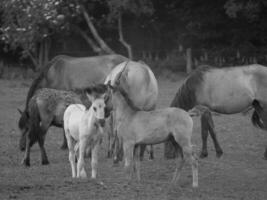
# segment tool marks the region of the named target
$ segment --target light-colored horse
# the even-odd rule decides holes
[[[92,103],[91,107],[87,111],[84,105],[80,104],[73,104],[69,106],[66,110],[64,114],[64,128],[68,146],[69,150],[69,160],[71,165],[72,173],[72,177],[86,178],[87,176],[85,169],[85,163],[84,159],[88,148],[92,149],[91,150],[91,162],[92,172],[91,177],[96,178],[97,173],[98,151],[101,139],[103,135],[103,131],[102,127],[104,126],[105,118],[105,105],[104,98],[97,98],[93,96],[88,94],[89,99]],[[75,149],[77,149],[77,145],[75,146],[76,141],[78,144],[79,153],[77,167],[77,172],[76,174],[75,161]]]
[[[149,111],[155,109],[158,97],[158,84],[154,74],[150,68],[143,62],[125,61],[114,68],[111,72],[107,77],[105,81],[106,85],[109,81],[111,85],[114,85],[117,79],[120,78],[120,87],[124,89],[135,106],[142,110]],[[151,160],[153,157],[153,150],[151,146],[150,156]],[[142,157],[144,147],[141,154]],[[115,161],[116,159],[116,153],[115,155]],[[110,142],[109,146],[112,144]]]
[[[197,105],[202,105],[207,107],[213,111],[224,114],[233,114],[242,112],[254,107],[254,111],[251,120],[254,125],[263,129],[266,129],[267,125],[267,67],[260,65],[254,64],[252,65],[221,68],[213,68],[209,66],[204,66],[200,67],[191,73],[178,90],[172,102],[171,106],[180,107],[186,110],[190,109]],[[202,140],[203,144],[202,155],[207,157],[207,131],[202,132]],[[211,125],[212,131],[209,132],[214,140],[217,153],[219,148],[215,133]],[[206,119],[212,122],[211,114]],[[265,155],[267,158],[267,149]]]
[[[149,145],[162,143],[170,139],[176,147],[177,151],[180,150],[182,154],[182,160],[179,164],[178,162],[172,182],[174,183],[178,180],[185,161],[187,161],[192,165],[193,187],[198,187],[198,163],[193,153],[191,141],[193,126],[193,120],[187,112],[178,108],[171,108],[159,109],[151,111],[143,111],[136,107],[131,100],[126,92],[120,87],[115,85],[114,87],[110,85],[111,91],[111,99],[114,111],[118,137],[123,141],[123,150],[125,158],[125,167],[128,172],[132,172],[131,162],[134,161],[133,166],[137,173],[137,179],[140,180],[140,167],[139,148],[141,144]]]

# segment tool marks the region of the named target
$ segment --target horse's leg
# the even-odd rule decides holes
[[[264,155],[264,159],[266,159],[267,161],[267,146],[265,149]]]
[[[190,163],[192,170],[192,176],[193,180],[192,183],[192,187],[198,187],[198,161],[196,157],[194,156],[194,152],[193,154],[191,143],[190,145],[186,146],[183,147],[183,151],[185,160]]]
[[[139,146],[140,151],[139,158],[140,156],[140,161],[143,161],[144,157],[144,154],[146,149],[146,145],[142,144],[140,145]]]
[[[172,180],[172,184],[175,184],[180,177],[181,173],[183,167],[185,162],[183,154],[183,151],[180,145],[174,140],[173,142],[172,140],[172,144],[175,151],[178,152],[178,150],[181,156],[181,160],[180,161],[179,156],[175,156],[177,157],[177,161],[175,162],[177,162],[174,174]],[[176,152],[175,154],[177,154]]]
[[[79,156],[77,166],[77,177],[80,178],[87,178],[87,175],[85,169],[85,163],[84,159],[85,155],[85,151],[87,143],[87,138],[84,137],[80,139],[79,144]]]
[[[108,118],[108,122],[110,126],[110,127],[107,132],[108,136],[108,149],[107,158],[111,158],[113,154],[113,145],[114,139],[113,141],[114,137],[114,132],[115,130],[113,128],[113,116],[111,113],[109,120]]]
[[[39,135],[38,138],[38,142],[41,152],[41,159],[42,165],[46,165],[49,164],[49,163],[46,152],[44,146],[45,139],[45,135],[46,133]]]
[[[41,152],[41,159],[42,165],[48,165],[49,163],[47,155],[44,147],[45,137],[50,125],[52,120],[48,119],[46,120],[42,120],[40,124],[41,124],[38,131],[39,131],[38,136],[38,142]]]
[[[201,150],[200,158],[204,158],[208,156],[207,145],[207,141],[209,128],[208,121],[207,117],[203,114],[201,116],[201,131],[202,147],[202,152]]]
[[[64,131],[64,128],[63,131],[63,142],[61,146],[61,149],[64,150],[68,148],[67,141]]]
[[[68,134],[70,133],[66,133],[66,138],[69,151],[69,161],[71,166],[72,174],[72,178],[75,178],[76,176],[75,161],[76,156],[75,155],[75,149],[74,151],[75,142],[73,138]]]
[[[205,134],[205,131],[209,132],[213,141],[216,152],[216,156],[219,157],[221,157],[223,153],[222,149],[221,148],[217,139],[216,133],[215,130],[214,122],[210,111],[208,110],[207,110],[202,114],[201,118],[201,122],[203,127],[202,130],[204,133],[202,134]],[[206,145],[206,153],[207,151],[207,144]],[[208,130],[203,130],[203,129],[207,129]],[[206,138],[206,143],[207,143],[207,139]]]
[[[132,174],[132,170],[133,172],[131,165],[132,159],[133,161],[134,145],[132,144],[126,144],[126,142],[124,142],[123,147],[124,154],[125,160],[125,167],[124,165],[126,173],[128,176],[128,180],[131,180]]]
[[[31,126],[30,129],[28,133],[26,135],[26,147],[24,157],[22,161],[22,164],[26,166],[30,166],[30,149],[36,141],[35,132]]]
[[[209,130],[209,132],[213,141],[216,152],[216,156],[219,158],[222,156],[223,152],[222,148],[221,148],[219,143],[217,139],[217,135],[216,137],[217,134],[215,132],[214,125],[212,128],[210,125]]]
[[[154,160],[154,154],[153,145],[150,145],[150,151],[149,156],[150,154],[149,158],[150,160]]]
[[[33,144],[34,143],[32,139],[31,141],[31,137],[30,139],[29,136],[26,136],[26,147],[24,157],[22,161],[22,164],[25,166],[29,167],[30,165],[30,148]]]
[[[98,157],[99,145],[99,144],[97,141],[97,145],[96,143],[92,150],[91,165],[92,170],[92,174],[91,175],[92,179],[95,179],[97,174]]]
[[[136,172],[137,176],[137,180],[139,181],[141,180],[140,171],[140,150],[141,146],[140,145],[136,145],[134,149],[134,169]]]

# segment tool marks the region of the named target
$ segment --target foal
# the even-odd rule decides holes
[[[91,156],[92,178],[96,178],[98,157],[98,150],[103,133],[103,129],[105,122],[105,100],[102,96],[97,98],[93,95],[87,94],[88,97],[92,103],[91,107],[87,111],[84,105],[78,104],[73,104],[69,106],[66,110],[64,114],[64,128],[68,146],[69,150],[69,159],[72,171],[72,177],[86,178],[87,176],[85,169],[85,163],[84,158],[88,147],[91,149]],[[77,167],[77,174],[75,167],[75,151],[77,147],[76,142],[78,143],[79,153]]]
[[[117,131],[118,137],[122,139],[123,143],[123,149],[125,157],[125,166],[128,171],[132,171],[130,167],[132,160],[134,160],[134,165],[132,166],[136,169],[137,175],[137,179],[140,180],[140,165],[138,149],[141,144],[158,144],[170,140],[176,146],[176,150],[181,150],[182,156],[182,161],[178,163],[172,181],[174,183],[178,180],[185,161],[187,161],[192,165],[193,187],[198,187],[198,164],[197,160],[194,156],[192,148],[191,140],[193,128],[193,123],[192,119],[186,111],[178,108],[171,108],[159,109],[152,111],[142,111],[136,108],[124,90],[116,85],[115,87],[110,86],[112,99],[113,108],[116,117],[115,119],[117,127]]]

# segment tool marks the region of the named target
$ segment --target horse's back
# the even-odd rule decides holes
[[[32,104],[36,104],[37,107],[39,111],[41,119],[43,120],[48,119],[53,119],[52,123],[57,126],[62,126],[63,124],[63,115],[65,110],[70,104],[77,103],[81,103],[80,97],[76,94],[74,92],[68,91],[64,91],[53,89],[47,88],[43,88],[38,90],[32,98],[29,105],[30,109]]]
[[[242,111],[250,105],[252,101],[256,98],[257,94],[257,83],[256,79],[260,76],[267,78],[267,70],[263,65],[256,65],[239,66],[235,67],[219,68],[212,68],[205,72],[202,78],[203,80],[196,91],[199,104],[205,105],[214,110],[219,112],[228,114],[233,113],[237,113]]]
[[[158,141],[158,143],[162,142],[163,140],[167,140],[170,134],[176,135],[176,137],[191,138],[192,134],[193,126],[193,120],[187,112],[183,110],[178,108],[168,107],[169,108],[158,109],[150,111],[137,111],[133,118],[129,122],[129,124],[126,124],[125,129],[133,130],[136,136],[137,142],[139,140],[145,143],[153,138],[154,141]]]
[[[127,92],[130,98],[136,106],[143,110],[150,110],[155,109],[158,96],[158,84],[153,72],[146,64],[138,62],[131,61],[127,61],[122,63],[115,67],[107,77],[105,82],[106,84],[109,80],[113,86],[115,82],[119,73],[126,67],[125,79],[126,83],[121,82],[122,86]]]
[[[79,58],[67,56],[59,57],[52,65],[49,69],[45,77],[46,81],[44,84],[47,87],[70,90],[71,89],[81,88],[89,86],[90,84],[103,82],[105,78],[112,69],[118,64],[128,59],[120,55],[114,54],[116,55],[111,55],[88,57],[81,57]]]

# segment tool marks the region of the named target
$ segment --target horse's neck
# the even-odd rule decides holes
[[[84,113],[87,126],[89,127],[93,127],[93,126],[95,123],[96,119],[94,115],[93,116],[93,111],[91,106],[88,110],[85,110],[85,113]]]
[[[173,100],[172,101],[170,106],[173,107],[181,108],[187,111],[191,109],[196,106],[196,99],[195,94],[191,93],[194,91],[190,91],[185,94],[183,90],[183,88],[180,88],[176,94]],[[191,95],[188,95],[189,94]]]
[[[122,118],[122,119],[132,115],[135,111],[136,110],[134,110],[129,106],[127,102],[123,96],[120,92],[116,92],[114,96],[114,97],[115,106],[116,118]]]

